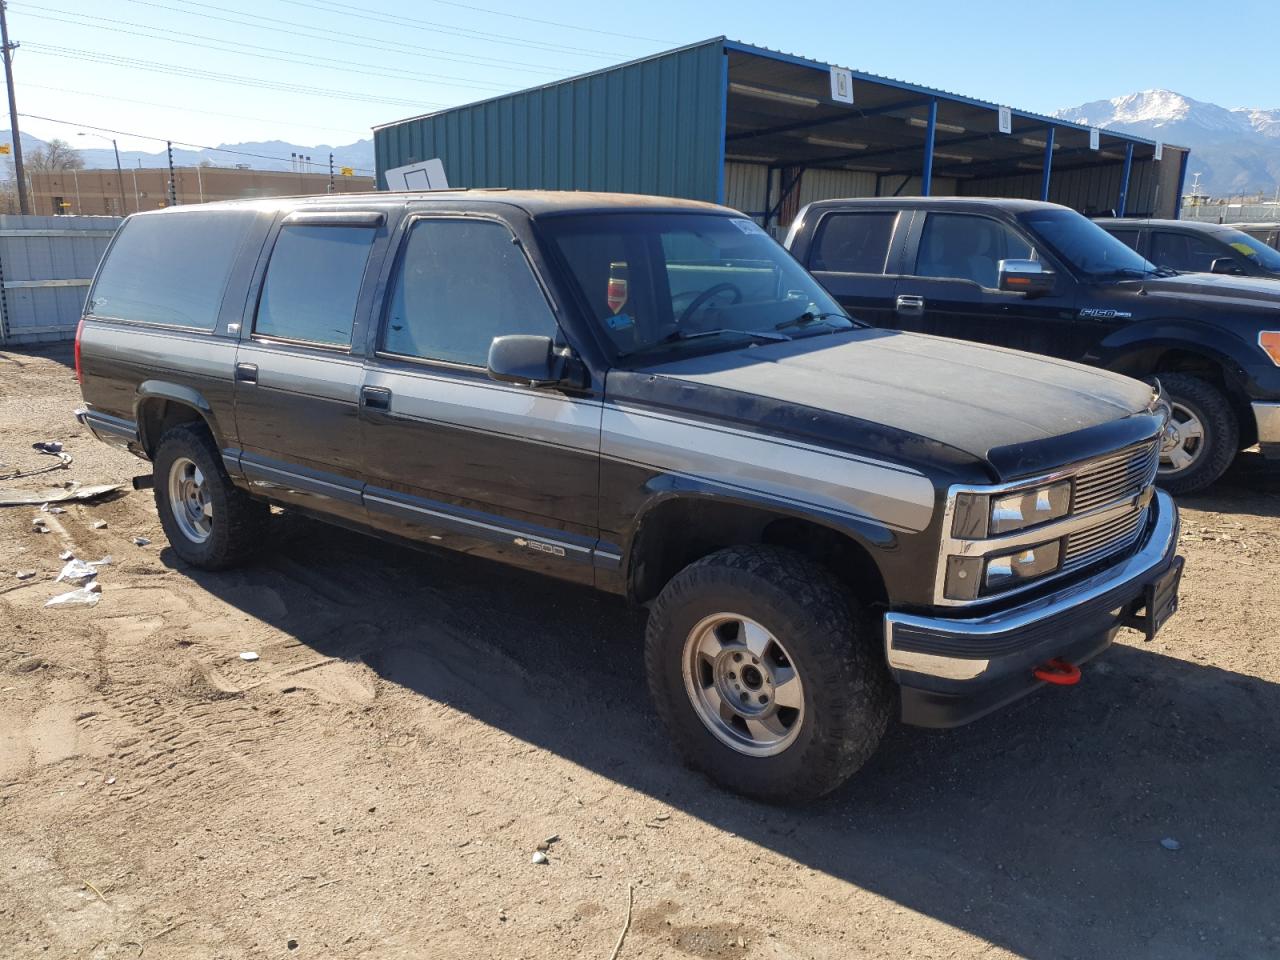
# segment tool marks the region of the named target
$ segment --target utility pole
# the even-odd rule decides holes
[[[166,140],[168,157],[169,179],[168,187],[170,206],[178,206],[176,190],[176,184],[173,160],[172,142]]]
[[[335,184],[334,181],[334,156],[332,152],[329,155],[329,178],[328,191],[330,194],[334,193]]]
[[[0,41],[2,41],[5,75],[7,84],[14,162],[20,213],[24,215],[29,213],[29,206],[18,119],[12,66],[13,52],[19,45],[15,43],[10,43],[7,26],[7,3],[0,0]]]

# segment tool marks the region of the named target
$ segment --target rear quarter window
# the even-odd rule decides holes
[[[821,221],[810,259],[809,269],[819,271],[870,274],[880,274],[884,272],[897,214],[890,211],[830,214]]]
[[[235,260],[254,220],[252,211],[218,211],[187,211],[140,216],[128,219],[113,242],[88,300],[87,313],[101,318],[212,331],[216,325],[223,294]]]

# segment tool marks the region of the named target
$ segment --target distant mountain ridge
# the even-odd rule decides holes
[[[172,155],[176,166],[194,166],[206,160],[220,167],[232,167],[241,162],[260,170],[293,170],[290,153],[311,157],[311,164],[305,169],[311,172],[327,172],[330,152],[334,155],[334,168],[355,167],[357,174],[371,176],[374,168],[373,140],[369,139],[345,145],[334,146],[323,144],[309,147],[278,140],[217,145],[223,150],[194,150],[175,147]],[[114,168],[116,162],[113,148],[96,146],[103,141],[95,138],[91,141],[95,146],[85,146],[87,139],[73,136],[65,138],[81,154],[87,168]],[[120,151],[121,166],[151,168],[168,166],[167,152],[162,149],[156,152],[134,151]],[[47,142],[23,132],[22,137],[24,155],[44,146]],[[11,131],[0,131],[0,142],[11,142]]]
[[[1060,110],[1053,114],[1061,119],[1106,129],[1110,128],[1191,148],[1189,174],[1200,173],[1202,190],[1214,196],[1260,192],[1271,194],[1280,184],[1280,108],[1229,108],[1194,99],[1170,90],[1154,89]]]

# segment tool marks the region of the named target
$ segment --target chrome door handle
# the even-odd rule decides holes
[[[924,312],[925,305],[925,301],[922,296],[914,295],[899,295],[896,299],[896,312],[906,314],[919,314]]]
[[[360,394],[361,406],[373,410],[390,411],[392,393],[390,389],[382,387],[363,386]]]

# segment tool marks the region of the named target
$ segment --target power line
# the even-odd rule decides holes
[[[483,65],[506,68],[515,66],[552,74],[563,73],[561,69],[545,65],[513,60],[476,56],[464,58],[452,55],[449,51],[343,31],[337,31],[309,25],[304,26],[285,21],[248,13],[240,15],[265,22],[274,26],[265,26],[259,23],[191,10],[178,11],[185,15],[252,29],[277,31],[278,25],[288,27],[291,35],[379,51],[420,58],[423,53],[433,53],[437,59],[472,65]],[[170,13],[175,12],[171,6],[151,0],[126,0],[137,5],[158,9]],[[201,4],[208,9],[222,9]],[[360,43],[360,39],[373,43]]]
[[[46,53],[56,57],[125,67],[191,79],[215,81],[291,93],[312,95],[368,103],[379,103],[400,106],[446,106],[441,103],[415,99],[380,97],[374,95],[256,78],[199,69],[176,64],[168,64],[133,59],[91,50],[28,42],[26,46],[30,51]]]
[[[112,96],[94,92],[36,84],[24,83],[24,89],[37,89],[88,97],[98,100],[107,100],[200,114],[261,122],[279,125],[288,125],[305,129],[322,130],[354,136],[364,139],[367,132],[317,126],[279,118],[268,118],[197,109],[187,105],[169,104]]]
[[[152,27],[148,25],[71,13],[75,17],[81,17],[89,23],[38,13],[25,12],[24,16],[119,33],[135,37],[139,37],[283,63],[325,67],[338,66],[345,72],[391,79],[406,79],[419,82],[488,90],[503,90],[508,88],[501,85],[473,81],[460,77],[403,70],[391,66],[390,73],[376,69],[381,65],[343,59],[319,57],[295,51],[285,50],[201,35]],[[291,59],[232,49],[226,47],[243,47],[275,54],[282,54]],[[157,36],[124,29],[126,25],[157,33],[172,34],[174,37]],[[194,41],[206,40],[226,46],[214,46]],[[354,69],[359,67],[371,67],[374,71]],[[190,36],[193,40],[177,39]],[[103,24],[122,24],[115,27]]]
[[[221,147],[217,147],[115,129],[27,113],[19,113],[20,116],[84,129],[164,143],[172,143],[184,147],[207,151],[274,161],[288,164],[291,160],[284,158]],[[353,169],[373,174],[373,169],[353,167]],[[308,161],[308,165],[320,165],[316,162]]]
[[[438,33],[444,33],[464,38],[544,50],[553,53],[592,57],[614,57],[623,55],[610,51],[587,52],[578,47],[532,40],[503,34],[474,30],[448,24],[391,14],[385,14],[358,7],[348,7],[348,10],[337,9],[306,0],[277,0],[299,7],[351,17],[356,17],[365,22],[380,22]],[[188,0],[175,0],[181,3],[199,6],[207,6]],[[326,4],[332,0],[320,0]],[[344,3],[336,7],[347,7]]]

